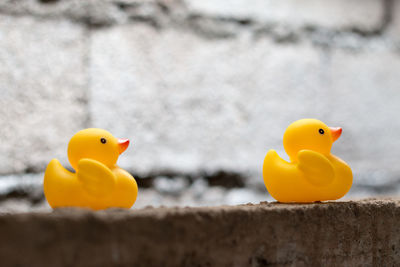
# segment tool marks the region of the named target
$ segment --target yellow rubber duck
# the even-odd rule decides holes
[[[329,127],[319,120],[313,119],[301,119],[291,124],[287,129],[284,135],[283,140],[284,148],[290,158],[290,162],[285,161],[279,156],[275,150],[270,150],[265,157],[263,167],[263,174],[265,186],[273,198],[280,202],[303,202],[303,203],[338,199],[344,196],[351,188],[353,177],[351,169],[344,161],[337,157],[332,155],[330,151],[333,143],[339,138],[342,132],[342,127],[333,128]]]
[[[63,207],[84,207],[96,210],[104,209],[113,207],[130,208],[136,200],[138,191],[137,183],[133,177],[126,171],[116,165],[119,155],[126,150],[129,144],[129,139],[118,139],[113,136],[107,131],[95,128],[89,128],[78,132],[71,139],[68,146],[68,156],[71,166],[77,171],[74,173],[69,171],[64,168],[57,159],[53,159],[47,166],[44,177],[44,193],[47,200],[52,208]]]

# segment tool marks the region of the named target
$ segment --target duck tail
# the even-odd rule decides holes
[[[53,180],[58,178],[58,175],[56,178],[54,174],[56,173],[60,173],[62,174],[66,173],[70,173],[69,171],[65,169],[57,159],[52,159],[46,168],[44,178],[44,185],[46,185],[48,183],[53,181]]]
[[[272,149],[268,151],[264,159],[263,168],[263,172],[268,170],[270,167],[282,162],[283,161],[284,161],[278,154],[275,150]]]
[[[66,179],[70,179],[72,173],[63,167],[57,159],[53,159],[47,166],[44,176],[43,185],[44,193],[46,198],[51,206],[53,207],[54,199],[58,199],[60,194],[64,191],[63,189],[64,183]]]
[[[276,151],[271,149],[272,150],[269,150],[265,157],[263,165],[263,173],[264,181],[266,185],[270,183],[274,180],[280,180],[281,176],[281,171],[282,169],[286,169],[290,166],[288,162],[281,158]]]

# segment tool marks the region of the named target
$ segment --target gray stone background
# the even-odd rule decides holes
[[[52,158],[58,158],[67,167],[66,149],[69,140],[76,131],[89,127],[105,128],[118,137],[130,138],[133,144],[120,158],[119,164],[137,178],[140,190],[136,208],[151,205],[206,205],[233,204],[271,200],[262,182],[261,167],[266,152],[272,148],[287,159],[282,144],[283,131],[292,121],[306,117],[318,118],[330,125],[343,127],[344,132],[332,151],[352,166],[355,184],[347,198],[383,195],[398,195],[400,186],[400,0],[177,0],[141,1],[115,0],[6,0],[0,2],[0,198],[2,211],[47,209],[41,188],[44,168]]]

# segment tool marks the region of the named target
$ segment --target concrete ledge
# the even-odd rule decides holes
[[[134,211],[109,210],[96,213],[84,210],[66,209],[46,213],[4,214],[0,216],[0,257],[2,266],[265,266],[272,265],[287,266],[295,264],[299,266],[396,266],[400,264],[400,201],[387,199],[370,199],[361,201],[321,203],[305,205],[291,205],[272,203],[263,203],[255,205],[228,206],[205,208],[150,208]]]

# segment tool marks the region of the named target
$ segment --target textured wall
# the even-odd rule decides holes
[[[135,174],[150,176],[166,174],[208,175],[221,170],[251,178],[249,183],[261,183],[261,165],[266,151],[274,147],[283,156],[282,137],[285,128],[290,122],[303,117],[316,117],[333,126],[342,126],[345,132],[334,147],[334,152],[353,166],[357,186],[396,190],[400,180],[400,137],[400,104],[400,54],[399,50],[400,2],[387,0],[332,0],[323,2],[314,0],[246,1],[193,1],[20,1],[0,2],[0,152],[0,174],[9,175],[43,171],[51,157],[58,157],[67,167],[66,150],[68,139],[79,129],[87,127],[103,127],[120,137],[132,138],[134,144],[119,161],[122,166]]]

